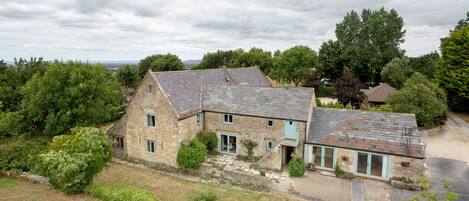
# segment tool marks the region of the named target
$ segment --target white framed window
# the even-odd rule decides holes
[[[197,124],[201,124],[203,120],[203,114],[204,113],[200,112],[198,113],[197,114]]]
[[[274,125],[273,120],[268,120],[267,123],[267,127],[272,128],[273,128]]]
[[[227,154],[237,155],[237,142],[238,144],[237,136],[226,134],[220,134],[219,139],[220,137],[220,152]]]
[[[146,114],[146,123],[147,127],[151,128],[155,128],[156,126],[156,120],[155,115],[150,114]]]
[[[151,92],[152,94],[152,85],[151,84],[147,84],[146,87],[146,92],[150,94]]]
[[[274,147],[274,142],[271,140],[267,140],[266,143],[266,149],[267,151],[271,151]]]
[[[155,153],[155,141],[153,140],[146,140],[146,152],[151,153]]]
[[[233,124],[234,120],[234,116],[231,114],[224,114],[223,117],[223,122],[227,124]]]

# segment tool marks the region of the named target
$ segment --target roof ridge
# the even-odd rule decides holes
[[[318,108],[316,109],[333,110],[339,111],[352,112],[356,112],[373,113],[379,113],[386,114],[384,113],[397,114],[409,116],[415,116],[415,114],[411,113],[392,112],[384,112],[378,111],[360,110],[355,109],[339,108],[335,108],[321,107],[317,107],[316,105],[315,109]]]

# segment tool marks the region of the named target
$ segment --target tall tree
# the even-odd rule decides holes
[[[271,77],[276,80],[280,82],[288,84],[293,83],[297,86],[305,79],[310,69],[318,67],[318,59],[315,51],[311,50],[309,47],[300,45],[288,49],[283,52],[279,55],[275,57],[273,62],[273,66],[270,72]]]
[[[441,39],[441,59],[437,66],[437,69],[435,75],[437,81],[445,90],[447,94],[449,107],[453,110],[460,111],[469,112],[469,39],[469,25],[464,26],[451,32],[448,37]]]
[[[409,64],[411,68],[414,72],[418,72],[423,74],[424,75],[429,79],[433,79],[434,77],[435,69],[438,62],[440,58],[439,53],[435,51],[418,57],[413,57],[409,58]]]
[[[204,55],[201,62],[197,67],[196,69],[207,69],[225,67],[233,67],[234,62],[239,55],[243,54],[245,50],[241,49],[237,49],[235,50],[226,50],[228,51],[223,50],[219,50],[215,52],[211,52]]]
[[[413,71],[410,66],[409,63],[409,59],[405,57],[403,58],[396,58],[392,59],[388,64],[387,63],[381,72],[381,76],[383,81],[396,88],[399,89],[403,86],[406,80],[412,75]]]
[[[166,71],[183,70],[185,69],[184,65],[177,55],[170,54],[169,53],[165,55],[160,54],[154,55],[149,56],[141,60],[139,64],[139,72],[141,77],[144,77],[148,70],[150,69],[153,71]]]
[[[466,14],[466,18],[464,19],[459,20],[457,26],[456,24],[455,30],[460,29],[468,25],[469,25],[469,10]]]
[[[23,86],[22,91],[25,95],[19,112],[22,118],[21,130],[26,133],[37,134],[56,135],[64,133],[76,126],[88,126],[112,120],[118,117],[121,111],[122,97],[118,81],[101,65],[96,65],[73,62],[62,63],[56,62],[50,65],[43,76],[36,75]]]
[[[15,111],[19,110],[19,106],[21,102],[23,96],[20,92],[20,89],[33,75],[38,74],[39,76],[43,75],[46,69],[50,62],[45,61],[41,58],[31,58],[28,60],[22,58],[16,59],[15,57],[15,63],[13,66],[9,66],[4,62],[0,62],[0,101],[2,101],[4,105],[3,111]]]
[[[354,77],[352,73],[347,69],[344,69],[342,76],[333,83],[333,96],[338,99],[338,101],[344,105],[351,104],[356,106],[359,105],[363,97],[363,93],[359,90],[362,88],[362,84],[360,80]]]
[[[264,49],[253,47],[248,52],[244,52],[240,54],[235,58],[233,63],[232,66],[235,67],[244,67],[257,66],[265,73],[269,72],[273,64],[271,52],[267,51],[262,50]]]
[[[393,112],[412,113],[416,115],[418,125],[423,126],[430,127],[437,121],[445,118],[446,102],[446,97],[443,90],[429,81],[421,74],[417,72],[406,81],[402,89],[389,96],[386,101],[392,108]]]
[[[340,45],[338,41],[328,40],[329,41],[323,43],[320,48],[319,50],[319,54],[318,56],[320,64],[320,70],[322,74],[322,76],[332,81],[340,77],[344,67],[344,61],[342,58],[342,51]]]
[[[363,9],[360,17],[357,12],[353,11],[347,14],[341,22],[337,24],[335,33],[339,44],[342,49],[342,57],[344,61],[344,65],[350,69],[361,81],[366,83],[371,81],[376,83],[380,83],[380,74],[383,66],[395,57],[402,57],[404,54],[404,50],[400,49],[399,45],[404,42],[405,29],[403,31],[403,20],[394,9],[387,11],[383,8],[377,10]]]
[[[131,95],[132,90],[128,90],[131,88],[135,88],[139,82],[140,78],[138,70],[138,66],[132,65],[123,65],[118,68],[116,76],[121,85],[124,89],[125,101],[126,103],[130,101]]]
[[[308,87],[312,87],[316,90],[314,91],[319,91],[319,89],[321,85],[321,76],[320,72],[316,69],[311,69],[308,75],[304,81],[303,86]]]

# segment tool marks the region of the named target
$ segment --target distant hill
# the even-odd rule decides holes
[[[183,62],[187,69],[191,69],[194,65],[197,65],[201,63],[201,60],[187,60],[183,61]]]

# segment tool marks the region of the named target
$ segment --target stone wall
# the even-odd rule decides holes
[[[266,190],[271,188],[272,181],[264,176],[254,175],[247,173],[242,172],[233,170],[220,170],[205,163],[201,165],[198,174],[203,178],[209,180],[215,180],[221,183],[227,183],[233,185],[241,186],[249,189],[250,190]]]
[[[355,153],[357,153],[353,150],[340,148],[336,148],[336,154],[337,164],[339,164],[341,168],[345,171],[352,173],[354,172],[354,167]]]
[[[239,155],[246,155],[246,151],[241,142],[243,140],[250,139],[258,143],[258,145],[253,151],[254,155],[261,157],[265,155],[269,152],[267,149],[267,143],[269,140],[273,142],[273,147],[276,147],[282,140],[284,133],[284,120],[240,115],[233,114],[234,120],[234,124],[229,124],[223,123],[223,113],[211,112],[205,112],[205,130],[218,133],[222,131],[231,135],[237,136],[238,143],[237,150]],[[295,154],[298,156],[303,157],[303,145],[305,138],[306,126],[306,122],[301,122],[297,121],[297,126],[299,133],[299,143],[295,150]],[[281,167],[282,160],[282,156],[272,156],[273,163],[278,163],[277,167]],[[273,127],[268,127],[268,120],[273,120]],[[282,155],[282,150],[277,153]]]
[[[426,169],[425,164],[425,160],[423,159],[419,159],[406,157],[398,156],[392,156],[391,159],[391,176],[394,177],[409,177],[414,178],[418,175],[417,174],[421,172],[425,173]],[[407,168],[405,166],[408,164]]]
[[[171,107],[168,101],[150,74],[148,74],[142,82],[131,102],[127,108],[126,114],[127,118],[127,132],[125,138],[126,151],[129,156],[147,161],[167,164],[171,166],[177,166],[176,159],[177,151],[180,145],[179,142],[179,136],[176,135],[178,130],[178,122],[176,116]],[[156,128],[151,128],[147,127],[146,122],[146,114],[150,114],[155,115],[156,121]],[[148,153],[146,150],[146,140],[155,140],[155,153]],[[147,84],[151,84],[153,92],[149,93],[146,90]]]

